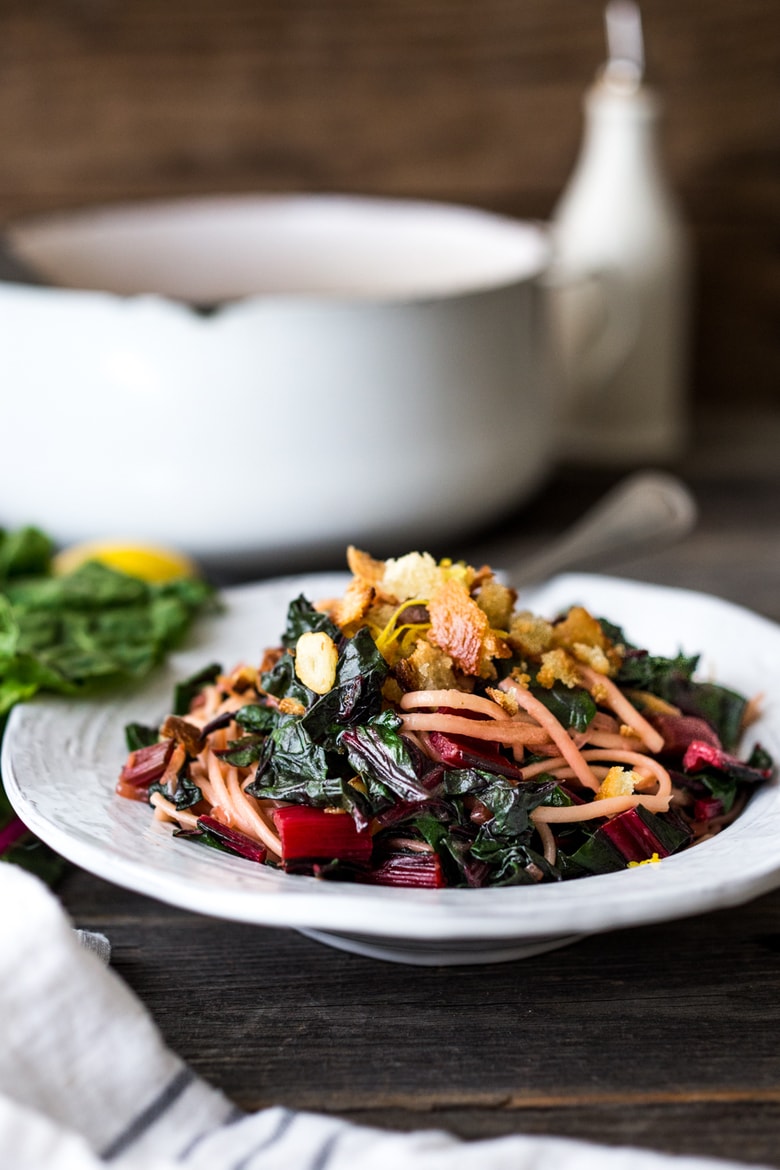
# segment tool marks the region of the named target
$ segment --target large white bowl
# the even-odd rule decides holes
[[[174,838],[143,803],[118,798],[114,788],[125,754],[123,729],[131,720],[155,724],[168,712],[174,683],[215,660],[228,668],[240,661],[256,660],[265,646],[277,643],[289,601],[302,592],[312,600],[340,594],[348,578],[319,574],[242,586],[224,592],[225,611],[199,623],[189,646],[172,654],[167,664],[142,686],[105,700],[46,698],[14,708],[3,740],[2,773],[11,803],[28,826],[67,858],[109,881],[197,912],[260,925],[292,927],[338,947],[391,960],[422,965],[465,964],[527,957],[568,943],[579,936],[674,919],[741,904],[780,885],[780,788],[777,778],[759,789],[739,818],[715,838],[655,864],[561,883],[485,889],[407,889],[322,881],[280,871]],[[622,626],[631,641],[664,655],[701,653],[700,674],[749,695],[762,693],[762,719],[751,729],[749,746],[758,741],[780,761],[780,626],[713,596],[587,574],[568,574],[523,595],[523,603],[539,614],[553,615],[577,602]]]
[[[540,278],[550,262],[547,234],[534,225],[464,207],[423,202],[327,196],[265,197],[246,196],[121,206],[16,223],[6,230],[7,248],[42,275],[46,286],[0,282],[0,358],[5,440],[0,467],[0,524],[40,523],[61,543],[98,536],[119,535],[175,543],[204,560],[257,566],[358,540],[380,551],[465,531],[530,493],[549,467],[553,443],[550,395],[545,373],[547,340]]]

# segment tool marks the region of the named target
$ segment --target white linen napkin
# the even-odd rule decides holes
[[[0,903],[3,919],[0,953],[0,1165],[5,1170],[202,1170],[359,1170],[516,1170],[729,1170],[738,1164],[697,1158],[674,1158],[634,1149],[607,1147],[561,1139],[519,1136],[465,1143],[437,1130],[400,1134],[353,1125],[337,1119],[278,1107],[243,1115],[219,1092],[197,1077],[166,1045],[140,1002],[105,962],[107,943],[74,931],[54,896],[34,877],[12,865],[0,862]]]

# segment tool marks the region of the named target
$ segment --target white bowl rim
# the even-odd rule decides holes
[[[9,253],[50,282],[27,288],[31,296],[54,289],[59,296],[89,291],[112,297],[148,296],[213,305],[238,300],[327,300],[377,303],[439,299],[492,291],[538,279],[549,267],[552,249],[547,225],[537,220],[515,218],[499,212],[465,204],[428,199],[330,193],[241,194],[189,196],[109,203],[21,217],[4,225]],[[258,287],[255,264],[264,257],[277,265],[268,288]],[[313,266],[308,282],[295,272],[302,259],[293,250],[302,243],[313,252],[306,261]],[[220,246],[233,245],[232,255],[221,258]],[[143,264],[151,265],[149,277],[143,275]],[[356,248],[354,257],[342,249]]]

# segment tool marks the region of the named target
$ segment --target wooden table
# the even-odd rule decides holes
[[[78,925],[103,931],[112,939],[114,967],[147,1005],[171,1046],[200,1073],[249,1111],[274,1103],[332,1113],[363,1123],[406,1129],[441,1127],[468,1138],[520,1133],[559,1135],[780,1165],[780,890],[746,906],[658,926],[619,930],[522,962],[458,968],[412,968],[347,955],[292,933],[210,920],[123,891],[75,870],[60,888],[66,906]],[[680,471],[699,498],[702,520],[690,541],[619,565],[622,575],[719,593],[780,621],[780,473],[777,469],[777,417],[771,415],[760,425],[711,424]],[[561,470],[533,500],[500,527],[466,543],[466,555],[537,548],[616,478],[614,472]]]

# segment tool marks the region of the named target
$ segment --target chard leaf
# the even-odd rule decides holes
[[[149,597],[149,586],[144,582],[113,570],[97,562],[86,562],[72,572],[59,577],[33,577],[11,582],[6,591],[13,605],[22,610],[52,610],[58,612],[80,610],[92,612],[109,607],[143,604]]]
[[[137,722],[133,722],[125,726],[125,739],[128,751],[132,752],[144,747],[149,746],[157,742],[159,735],[159,729],[155,727],[151,727]]]
[[[597,706],[590,693],[581,687],[570,688],[557,681],[552,688],[532,686],[531,693],[550,710],[564,727],[572,729],[577,732],[585,731],[596,714]]]
[[[549,774],[543,774],[536,778],[537,782],[542,781],[552,781],[553,785],[552,789],[546,794],[540,804],[549,807],[568,807],[573,806],[574,802],[570,794]]]
[[[363,723],[380,713],[382,704],[381,689],[389,670],[368,629],[362,628],[351,638],[345,640],[337,662],[336,678],[332,689],[315,701],[303,719],[305,727],[315,740],[326,740],[337,725],[353,725]]]
[[[146,583],[92,561],[63,576],[51,576],[51,541],[37,529],[29,527],[12,533],[0,530],[0,690],[0,718],[17,703],[32,698],[39,690],[71,695],[93,686],[141,676],[161,660],[199,611],[214,604],[214,590],[201,580],[182,580],[163,585]],[[6,859],[25,864],[49,881],[63,864],[49,865],[50,852],[31,836],[7,852]]]
[[[344,795],[344,784],[343,780],[325,775],[319,777],[311,776],[305,777],[288,772],[269,779],[263,778],[255,781],[245,789],[248,793],[258,798],[280,800],[317,807],[340,806]]]
[[[41,690],[67,694],[75,692],[77,688],[59,673],[31,655],[18,654],[2,668],[0,675],[0,716],[5,715],[16,703],[28,700]]]
[[[19,628],[10,604],[4,596],[0,595],[0,665],[12,661],[17,651],[19,636]]]
[[[703,718],[717,733],[721,742],[727,750],[735,748],[740,739],[746,699],[729,688],[713,683],[696,681],[693,677],[700,656],[687,656],[681,653],[674,658],[654,656],[642,650],[630,649],[614,681],[622,688],[645,690],[658,696],[680,709],[684,714]]]
[[[725,772],[718,772],[713,769],[707,769],[705,772],[696,772],[696,779],[703,784],[706,790],[722,804],[724,812],[730,812],[739,791],[739,783],[731,776],[727,776]]]
[[[37,527],[27,526],[11,532],[0,530],[0,584],[15,576],[43,574],[49,570],[53,549],[53,542]]]
[[[521,785],[513,785],[502,777],[491,777],[491,782],[480,792],[479,799],[493,814],[493,818],[481,827],[478,838],[507,839],[516,840],[533,831],[533,826],[530,820],[530,811],[542,804],[544,800],[557,786],[556,781],[526,783]]]
[[[234,766],[241,767],[248,767],[258,762],[265,757],[267,736],[280,723],[280,717],[276,709],[258,704],[247,704],[236,712],[234,716],[235,722],[249,733],[237,739],[228,742],[227,749],[216,752],[219,758]]]
[[[282,639],[283,647],[293,650],[298,639],[304,632],[326,632],[337,644],[341,637],[341,632],[327,615],[316,610],[310,602],[302,594],[288,606],[286,627]]]
[[[192,701],[205,686],[213,683],[222,672],[222,666],[217,663],[211,663],[177,684],[174,691],[173,714],[181,716],[189,712]]]
[[[164,786],[158,782],[149,785],[149,795],[158,792],[174,804],[177,809],[186,809],[198,804],[202,799],[201,789],[187,776],[183,769],[177,779],[175,791],[171,791],[171,786]]]
[[[686,685],[682,684],[670,691],[673,696],[668,700],[677,706],[686,714],[703,718],[713,727],[726,750],[734,750],[741,739],[743,717],[747,703],[745,698],[728,688],[709,682],[701,683],[691,682]]]
[[[504,886],[537,884],[541,881],[560,880],[560,875],[556,869],[548,863],[544,857],[524,843],[517,842],[509,843],[496,841],[487,836],[478,836],[471,849],[472,856],[491,865],[490,886]]]
[[[337,742],[339,747],[345,750],[350,767],[357,772],[370,792],[377,781],[402,800],[416,802],[430,799],[431,793],[420,783],[414,761],[405,741],[398,731],[402,721],[394,712],[387,710],[373,717],[363,724],[340,732]]]
[[[326,779],[328,772],[328,758],[325,749],[313,741],[299,719],[287,719],[272,731],[268,738],[272,748],[271,758],[273,771],[277,778],[292,777],[321,782]]]
[[[255,733],[267,733],[276,725],[278,717],[275,709],[259,704],[247,704],[236,712],[234,718],[236,723],[248,732]]]
[[[770,753],[764,749],[761,745],[756,744],[753,748],[747,762],[749,768],[761,771],[768,771],[772,769],[774,765],[774,760]]]
[[[446,846],[450,833],[450,827],[444,822],[430,813],[421,813],[414,817],[413,825],[427,843],[439,853]]]
[[[651,655],[645,651],[632,649],[626,656],[615,678],[615,682],[622,688],[645,690],[666,699],[668,691],[679,688],[680,684],[689,682],[698,664],[699,655],[690,657],[680,653],[674,658]]]
[[[344,781],[341,775],[331,767],[332,759],[322,746],[315,744],[298,719],[285,719],[266,738],[255,778],[246,790],[250,795],[263,799],[286,800],[320,807],[341,802]]]
[[[451,825],[433,815],[424,812],[416,817],[413,823],[415,828],[426,842],[434,848],[441,860],[449,885],[465,884],[471,887],[481,887],[487,884],[491,868],[484,862],[472,856],[471,849],[473,835],[457,824]]]
[[[215,753],[220,759],[235,767],[249,767],[261,759],[265,750],[266,736],[251,734],[228,742],[228,747]]]
[[[276,698],[290,698],[300,703],[307,709],[312,706],[316,698],[313,692],[300,681],[295,673],[295,665],[293,655],[285,654],[276,662],[271,671],[264,673],[262,677],[262,686],[265,691]]]
[[[447,794],[456,795],[477,794],[482,792],[495,778],[495,774],[490,773],[473,768],[448,770],[443,774],[442,781],[444,790]]]

